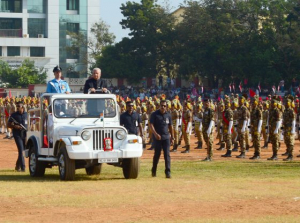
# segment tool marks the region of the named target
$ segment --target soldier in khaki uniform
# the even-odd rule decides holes
[[[202,161],[212,161],[213,151],[213,131],[215,123],[214,116],[215,114],[214,109],[212,109],[210,100],[208,99],[204,99],[204,108],[202,124],[203,124],[203,136],[207,146],[207,157]]]
[[[10,115],[10,108],[11,106],[9,102],[10,102],[10,99],[7,97],[6,96],[4,103],[4,112],[5,118],[4,118],[6,125],[7,123]],[[7,127],[7,124],[6,126],[6,137],[5,135],[4,139],[8,139],[12,137],[12,129]]]
[[[267,101],[263,103],[263,119],[262,130],[262,134],[264,141],[264,146],[261,148],[266,148],[268,147],[269,135],[269,102]]]
[[[203,106],[202,102],[199,102],[197,106],[194,107],[196,107],[195,116],[194,114],[195,126],[195,131],[198,141],[197,145],[198,144],[196,148],[198,149],[202,149],[203,141],[202,124],[203,116],[203,112],[202,108]]]
[[[253,157],[252,157],[249,159],[255,160],[260,159],[261,149],[260,144],[260,140],[262,125],[263,120],[261,108],[260,110],[259,105],[259,98],[256,96],[255,96],[252,104],[251,119],[251,133],[253,141],[254,153]]]
[[[185,143],[186,149],[180,153],[189,153],[190,149],[190,136],[192,129],[192,108],[193,110],[191,103],[187,102],[186,102],[184,106],[182,118],[182,132]]]
[[[270,139],[272,146],[273,153],[272,157],[268,158],[268,160],[278,160],[277,155],[279,148],[279,132],[281,124],[281,113],[277,107],[279,103],[279,98],[276,96],[275,95],[272,99],[270,113],[269,113],[270,135]]]
[[[174,140],[173,149],[169,152],[176,152],[178,147],[179,137],[179,111],[177,110],[178,106],[178,103],[176,99],[175,99],[172,101],[171,108],[170,112],[172,120],[172,124]]]
[[[221,143],[225,144],[226,142],[226,147],[227,151],[226,154],[222,155],[222,157],[231,157],[232,147],[232,136],[233,118],[233,112],[231,109],[231,105],[229,97],[226,97],[225,95],[224,106],[225,104],[225,109],[222,115],[222,121],[224,142]],[[221,145],[221,146],[225,148],[225,145]]]
[[[250,115],[251,113],[251,109],[250,104],[248,100],[247,99],[245,105],[247,109],[246,114],[247,112],[247,125],[245,131],[245,138],[246,152],[249,152],[250,147],[249,142],[250,144],[250,129],[249,131],[250,127],[251,119]]]
[[[235,147],[231,150],[234,151],[238,151],[238,122],[239,116],[238,118],[239,110],[238,112],[239,107],[239,103],[238,98],[234,98],[232,103],[233,119],[233,126],[232,139],[232,143],[234,146]]]
[[[293,159],[294,139],[296,122],[296,115],[293,107],[295,107],[294,103],[294,99],[292,96],[288,96],[288,97],[286,100],[286,108],[283,114],[283,122],[284,130],[283,128],[284,134],[284,139],[287,149],[288,156],[286,159],[282,159],[285,161],[289,161],[293,160]]]
[[[217,139],[219,139],[219,141],[217,145],[221,145],[221,143],[223,140],[222,122],[222,114],[224,110],[224,103],[222,99],[221,99],[219,103],[217,105],[217,110],[216,114],[217,122]],[[220,150],[225,149],[221,147],[217,150]]]
[[[246,95],[240,98],[240,105],[238,117],[239,117],[238,123],[238,127],[239,141],[241,150],[241,154],[235,158],[245,158],[245,152],[246,146],[245,137],[247,125],[248,119],[248,115],[247,111],[248,111],[245,105],[246,101]]]

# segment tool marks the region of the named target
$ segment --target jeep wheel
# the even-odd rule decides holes
[[[35,148],[32,145],[31,148],[29,150],[29,171],[31,176],[34,177],[40,177],[44,176],[45,170],[45,163],[38,161],[38,155]]]
[[[71,181],[75,179],[75,161],[70,159],[68,156],[66,148],[61,148],[59,153],[58,156],[58,162],[60,178],[62,180]]]
[[[124,177],[127,179],[136,179],[138,177],[140,165],[140,159],[138,158],[129,158],[127,159],[123,159],[122,165],[123,173]]]
[[[86,168],[85,167],[87,175],[99,175],[101,172],[102,164],[97,164],[97,165]]]

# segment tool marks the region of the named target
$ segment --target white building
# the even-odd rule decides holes
[[[54,78],[52,71],[56,65],[60,65],[63,70],[63,75],[70,78],[87,77],[87,66],[80,63],[81,51],[88,49],[84,48],[80,48],[80,53],[74,54],[67,53],[65,48],[72,41],[68,38],[67,31],[76,32],[81,32],[89,38],[89,31],[93,23],[97,22],[100,18],[100,0],[0,0],[0,59],[8,62],[11,67],[21,66],[20,65],[24,59],[34,60],[37,67],[43,67],[48,70],[48,76],[47,81]],[[69,68],[73,66],[73,71]]]

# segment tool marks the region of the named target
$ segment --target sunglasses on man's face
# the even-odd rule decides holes
[[[166,107],[166,105],[161,105],[161,107]]]

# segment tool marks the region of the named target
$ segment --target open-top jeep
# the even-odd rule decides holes
[[[140,158],[143,152],[142,143],[142,138],[138,136],[128,134],[126,129],[120,125],[119,118],[120,116],[115,94],[43,94],[41,98],[41,104],[40,108],[32,109],[28,110],[28,128],[26,144],[25,156],[29,158],[29,167],[30,175],[34,177],[39,176],[43,176],[46,168],[58,165],[61,180],[74,180],[76,169],[85,168],[87,175],[100,174],[102,163],[107,163],[116,166],[122,167],[124,177],[128,179],[133,178],[137,178],[139,172],[140,162]],[[48,107],[49,113],[43,105],[43,101],[50,103]]]

